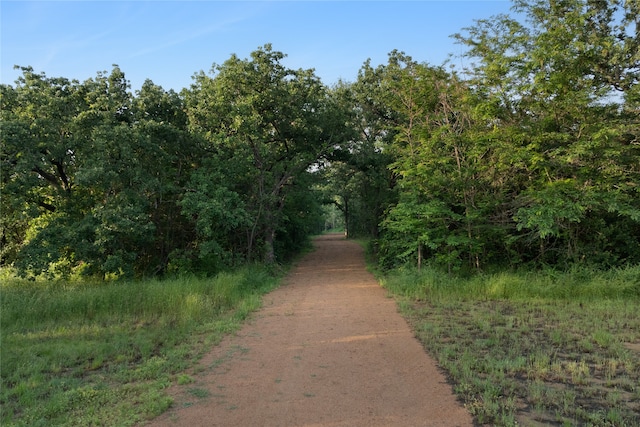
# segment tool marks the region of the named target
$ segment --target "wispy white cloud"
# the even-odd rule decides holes
[[[83,56],[83,53],[99,45],[101,41],[109,38],[113,32],[112,30],[107,30],[99,33],[88,35],[81,33],[70,34],[58,39],[50,40],[42,44],[43,55],[39,61],[40,67],[47,68],[51,64],[57,61],[62,57],[75,56]]]
[[[236,25],[249,20],[259,15],[268,3],[261,3],[259,4],[252,4],[252,8],[247,8],[246,4],[240,8],[235,8],[232,10],[226,10],[223,17],[218,19],[212,23],[194,28],[185,28],[179,31],[174,31],[163,37],[163,40],[156,44],[132,52],[127,59],[132,59],[151,54],[193,41],[209,35],[217,33],[221,34],[232,31]]]

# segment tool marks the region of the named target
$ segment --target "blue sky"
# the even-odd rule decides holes
[[[474,20],[509,12],[512,3],[508,0],[442,1],[96,1],[14,1],[0,0],[0,83],[12,84],[21,73],[12,66],[30,66],[50,77],[65,77],[82,81],[96,76],[99,71],[110,71],[113,64],[118,64],[136,91],[147,78],[164,88],[179,91],[191,84],[193,75],[201,70],[208,72],[214,63],[221,64],[233,53],[244,59],[253,51],[267,43],[288,56],[283,63],[290,68],[313,68],[325,84],[330,85],[340,80],[354,81],[364,61],[370,58],[374,66],[386,62],[387,54],[394,49],[403,51],[418,61],[439,65],[451,54],[458,55],[464,51],[449,36],[473,24]]]

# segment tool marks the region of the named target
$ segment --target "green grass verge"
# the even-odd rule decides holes
[[[382,277],[382,284],[397,297],[402,311],[412,325],[419,340],[447,373],[456,393],[479,425],[516,426],[566,425],[571,426],[640,426],[640,266],[605,272],[579,269],[564,273],[554,272],[501,273],[460,279],[431,269],[397,271]]]
[[[4,280],[0,289],[0,387],[0,426],[123,426],[132,425],[154,417],[165,411],[173,403],[164,391],[172,382],[185,382],[183,371],[194,364],[207,350],[225,335],[237,329],[250,312],[260,307],[262,295],[275,287],[278,279],[261,267],[250,267],[234,273],[225,273],[211,279],[193,277],[135,282],[95,283],[33,282]]]

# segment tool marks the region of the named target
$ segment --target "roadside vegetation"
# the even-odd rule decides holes
[[[54,281],[32,282],[2,278],[0,307],[1,337],[0,371],[2,375],[0,386],[1,426],[42,426],[133,425],[163,413],[172,403],[165,390],[171,383],[185,380],[180,375],[226,334],[236,330],[248,314],[260,306],[260,295],[274,288],[279,278],[266,269],[259,267],[246,267],[234,273],[222,273],[213,278],[190,276],[161,280],[105,282],[76,282]]]
[[[432,268],[395,270],[380,281],[398,300],[402,311],[413,327],[417,337],[446,373],[459,397],[480,425],[513,426],[640,426],[640,270],[637,266],[602,272],[578,268],[565,272],[551,271],[485,274],[468,277],[447,274]]]

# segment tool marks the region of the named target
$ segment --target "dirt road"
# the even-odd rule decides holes
[[[264,306],[239,333],[226,339],[202,360],[201,372],[195,375],[196,382],[179,388],[174,408],[149,425],[155,426],[244,426],[322,427],[421,426],[472,426],[472,419],[453,394],[450,386],[413,335],[405,320],[397,313],[395,301],[389,298],[371,274],[366,271],[362,247],[337,235],[327,235],[314,241],[316,250],[305,257],[290,273],[282,286],[264,297]]]

